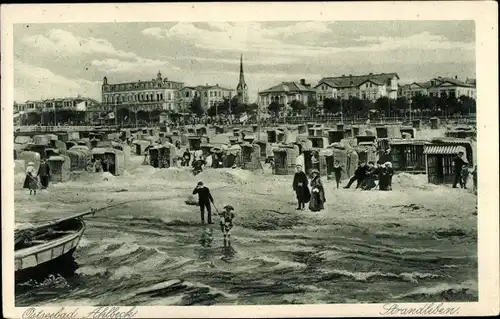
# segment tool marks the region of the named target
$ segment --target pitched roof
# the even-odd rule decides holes
[[[419,86],[422,88],[426,89],[430,87],[431,87],[431,85],[430,81],[426,81],[428,82],[415,82],[411,83]]]
[[[260,92],[261,93],[282,92],[314,92],[314,90],[308,87],[296,82],[282,82],[282,83]]]
[[[454,145],[424,145],[424,154],[437,154],[441,155],[442,154],[451,155],[455,155],[459,153],[460,152],[464,152],[465,154],[465,150],[462,146]]]
[[[469,84],[466,83],[457,79],[444,77],[440,77],[432,79],[439,82],[435,84],[437,85],[435,86],[439,86],[443,84],[444,83],[450,83],[456,86],[467,87],[474,87],[473,85]]]
[[[396,73],[381,73],[379,74],[374,74],[349,76],[331,77],[325,77],[321,79],[316,87],[323,83],[328,85],[332,87],[344,88],[345,87],[356,87],[368,81],[372,82],[376,84],[381,85],[388,83],[393,77],[400,78]]]
[[[218,84],[216,85],[199,85],[194,88],[198,90],[216,89],[220,89],[225,90],[232,91],[232,89],[225,88],[220,86]]]
[[[476,79],[474,78],[470,78],[472,79],[466,79],[465,83],[472,85],[474,85],[475,87],[476,83]]]

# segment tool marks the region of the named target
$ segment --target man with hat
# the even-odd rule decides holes
[[[459,151],[457,157],[456,155],[453,159],[454,167],[454,171],[453,188],[457,188],[457,183],[461,183],[462,175],[461,176],[463,166],[468,163],[467,162],[463,157],[464,157],[464,153],[463,151]]]
[[[234,212],[234,208],[230,205],[226,205],[225,207],[224,205],[224,211],[219,215],[220,217],[220,224],[224,239],[224,247],[229,246],[231,245],[230,240],[230,233],[233,227],[233,220],[235,216]]]
[[[297,210],[301,210],[305,209],[305,203],[308,203],[310,199],[310,192],[308,186],[309,182],[307,176],[303,170],[302,171],[302,167],[299,163],[296,167],[297,172],[295,173],[293,183],[293,190],[295,191],[298,202],[298,206]]]
[[[205,208],[206,208],[208,215],[208,222],[209,224],[213,224],[212,220],[211,209],[211,203],[214,203],[214,200],[210,192],[209,188],[204,185],[202,181],[198,182],[197,186],[192,193],[193,195],[198,194],[198,200],[200,208],[201,216],[201,221],[203,225],[205,220],[204,218],[205,212]]]

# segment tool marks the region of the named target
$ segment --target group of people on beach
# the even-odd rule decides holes
[[[359,163],[359,164],[353,175],[349,180],[347,185],[343,188],[349,189],[354,182],[356,182],[356,189],[369,190],[376,188],[378,185],[378,189],[384,191],[388,191],[392,190],[392,179],[394,172],[391,162],[379,163],[374,163],[373,161],[367,162],[369,163],[363,162]]]
[[[297,171],[294,176],[292,187],[296,194],[298,205],[297,210],[305,210],[305,204],[309,203],[309,211],[319,211],[324,209],[324,203],[326,202],[325,191],[318,169],[313,168],[310,173],[312,179],[309,183],[308,177],[304,171],[302,165],[296,164]],[[370,162],[361,162],[346,186],[343,188],[349,188],[356,181],[357,183],[356,188],[360,188],[363,190],[370,190],[377,187],[381,190],[387,191],[392,190],[392,177],[394,173],[391,162],[387,162],[383,164]],[[339,161],[335,161],[332,169],[337,189],[340,187],[342,173],[346,170],[340,165]],[[311,165],[315,167],[314,158]]]

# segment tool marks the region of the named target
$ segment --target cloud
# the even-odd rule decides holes
[[[86,38],[74,35],[73,33],[59,29],[51,29],[46,35],[38,34],[25,37],[21,39],[22,43],[39,51],[45,53],[60,56],[71,56],[95,54],[104,54],[110,56],[124,58],[135,58],[138,56],[133,53],[115,49],[111,43],[105,39],[91,38]]]
[[[401,49],[425,49],[429,50],[436,49],[455,49],[474,50],[474,43],[468,43],[449,41],[446,37],[439,35],[435,35],[426,31],[421,33],[405,37],[366,36],[361,36],[354,41],[361,43],[366,43],[367,47],[361,47],[360,50],[373,51],[389,51]]]
[[[217,51],[231,51],[246,52],[251,51],[272,54],[277,54],[289,53],[293,55],[306,55],[312,53],[319,52],[326,53],[331,51],[327,48],[318,48],[286,43],[281,40],[284,36],[307,34],[311,37],[329,31],[325,23],[309,22],[302,22],[283,27],[273,28],[267,28],[262,26],[262,24],[254,22],[232,24],[225,22],[214,22],[208,23],[210,30],[197,27],[192,23],[186,23],[182,22],[176,24],[170,28],[150,28],[142,30],[142,34],[160,39],[173,39],[187,41],[199,48]]]
[[[82,79],[73,79],[58,75],[47,69],[38,67],[15,60],[14,67],[14,99],[19,102],[23,102],[27,100],[37,100],[41,98],[70,97],[79,95],[95,98],[100,100],[100,95],[101,83],[96,81],[90,81]]]
[[[91,60],[91,65],[106,73],[148,73],[155,74],[159,70],[168,68],[170,70],[180,70],[180,68],[173,66],[167,61],[158,60],[142,58],[139,57],[132,61],[125,61],[117,59]]]
[[[297,59],[288,57],[280,56],[264,57],[260,56],[254,57],[243,56],[243,61],[244,65],[266,65],[285,64],[289,64],[297,61]],[[226,64],[239,65],[240,61],[239,57],[234,59],[220,58],[199,57],[193,56],[178,56],[174,57],[166,57],[164,58],[175,60],[187,60],[207,62],[216,63],[222,63]]]
[[[265,27],[260,23],[252,22],[235,24],[224,22],[212,22],[207,24],[210,29],[199,28],[192,23],[176,23],[172,28],[151,28],[142,30],[142,34],[160,39],[173,39],[186,41],[198,48],[219,52],[225,51],[244,52],[256,52],[267,55],[272,60],[287,57],[289,62],[296,62],[297,58],[316,57],[327,57],[337,54],[344,53],[394,51],[407,48],[423,50],[446,49],[456,49],[473,50],[475,44],[449,41],[446,37],[425,32],[404,37],[364,36],[360,36],[352,41],[351,45],[339,46],[335,40],[336,34],[328,27],[329,23],[319,22],[302,22],[274,28]],[[302,40],[291,43],[284,42],[291,39]],[[328,46],[323,45],[328,42]]]

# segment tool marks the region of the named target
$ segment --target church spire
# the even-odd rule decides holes
[[[240,76],[239,83],[243,85],[245,85],[244,75],[243,64],[242,55],[241,53],[240,60]]]
[[[242,55],[241,53],[240,60],[240,71],[239,82],[237,86],[237,93],[238,97],[242,102],[247,103],[248,97],[247,89],[248,91],[247,85],[245,82],[244,76],[243,63]]]

